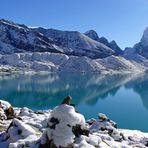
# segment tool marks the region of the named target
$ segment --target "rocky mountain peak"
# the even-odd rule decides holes
[[[104,45],[109,46],[109,44],[108,40],[104,37],[100,37],[99,40],[99,42],[103,43]]]
[[[135,44],[134,46],[136,53],[140,54],[141,55],[146,58],[148,58],[148,26],[144,31],[143,35],[139,43]]]
[[[140,42],[141,42],[141,45],[145,47],[148,47],[148,26],[144,31],[143,35]]]
[[[115,51],[117,55],[122,55],[123,54],[123,50],[121,50],[121,49],[114,40],[109,43],[109,47]]]
[[[96,31],[92,30],[89,30],[84,33],[84,34],[90,38],[94,40],[99,41],[99,37]]]

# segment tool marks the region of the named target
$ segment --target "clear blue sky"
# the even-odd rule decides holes
[[[119,45],[119,46],[123,48],[128,46],[132,46],[139,41],[142,35],[144,30],[148,25],[148,0],[0,0],[0,18],[2,18],[25,24],[29,26],[40,26],[48,28],[53,28],[65,30],[76,30],[81,32],[85,32],[87,30],[92,29],[96,30],[99,36],[104,36],[110,41],[114,39]]]

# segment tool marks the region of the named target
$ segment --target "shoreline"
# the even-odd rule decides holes
[[[76,111],[75,108],[66,102],[65,102],[57,106],[52,110],[42,110],[34,111],[26,107],[22,108],[13,108],[15,113],[16,117],[7,120],[1,120],[0,125],[0,147],[23,147],[27,146],[31,148],[35,148],[38,147],[42,148],[51,146],[52,147],[65,147],[72,148],[91,147],[89,148],[102,147],[104,148],[109,147],[122,147],[126,148],[131,147],[139,147],[144,148],[148,146],[148,133],[137,130],[122,129],[118,129],[116,123],[108,118],[105,114],[101,113],[98,114],[98,119],[90,119],[86,121],[84,116]]]

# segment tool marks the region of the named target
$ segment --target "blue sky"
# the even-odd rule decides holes
[[[76,30],[82,32],[92,29],[96,30],[99,36],[104,36],[110,41],[114,39],[119,45],[119,46],[123,48],[128,46],[132,46],[139,41],[142,35],[144,30],[148,25],[148,0],[0,0],[0,18],[2,18],[25,24],[29,26],[40,26],[48,28],[52,28],[66,30]]]

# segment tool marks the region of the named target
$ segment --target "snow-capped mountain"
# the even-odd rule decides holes
[[[119,47],[115,41],[113,39],[110,43],[105,37],[100,37],[99,39],[99,37],[97,33],[98,32],[96,32],[93,30],[89,30],[84,33],[84,34],[90,38],[105,45],[113,50],[114,50],[115,54],[118,55],[122,55],[123,54],[123,50]]]
[[[131,47],[125,48],[124,52],[123,57],[133,62],[135,62],[144,67],[148,67],[148,27],[147,27],[144,32],[142,37],[139,43],[135,44],[131,49]]]
[[[32,29],[27,27],[24,25],[15,24],[15,23],[8,21],[4,20],[0,20],[0,53],[7,54],[18,52],[22,52],[26,51],[35,52],[56,52],[57,53],[61,52],[59,48],[54,45],[52,39],[46,37],[42,34],[38,32],[33,31]]]
[[[62,31],[53,29],[35,28],[30,28],[24,25],[16,24],[12,22],[4,20],[0,20],[0,52],[3,53],[11,53],[28,51],[33,52],[49,52],[60,53],[64,53],[68,55],[85,56],[92,58],[102,58],[115,54],[115,53],[112,49],[108,47],[103,44],[96,41],[79,32],[75,31]]]
[[[77,56],[86,56],[92,58],[102,58],[115,54],[115,52],[110,48],[101,43],[94,40],[90,38],[84,34],[76,31],[63,31],[52,29],[36,28],[34,30],[43,34],[48,38],[52,38],[54,42],[54,44],[58,46],[63,49],[63,51],[65,54]]]
[[[144,31],[143,35],[140,41],[140,42],[135,45],[134,46],[135,50],[136,48],[135,52],[143,56],[148,59],[148,26]]]
[[[92,30],[89,30],[84,33],[84,34],[90,38],[96,41],[99,41],[99,37],[96,31]]]
[[[101,37],[101,39],[94,30],[90,30],[85,33],[81,33],[76,31],[64,31],[53,29],[37,28],[33,28],[23,25],[4,20],[0,20],[0,72],[4,72],[21,71],[25,72],[30,71],[36,71],[59,72],[86,72],[109,73],[145,72],[148,68],[148,59],[145,58],[145,53],[144,55],[138,52],[136,51],[142,50],[142,53],[147,52],[147,32],[146,30],[141,41],[139,44],[146,48],[144,48],[126,49],[124,53],[118,46],[115,41],[108,42],[107,38]]]

